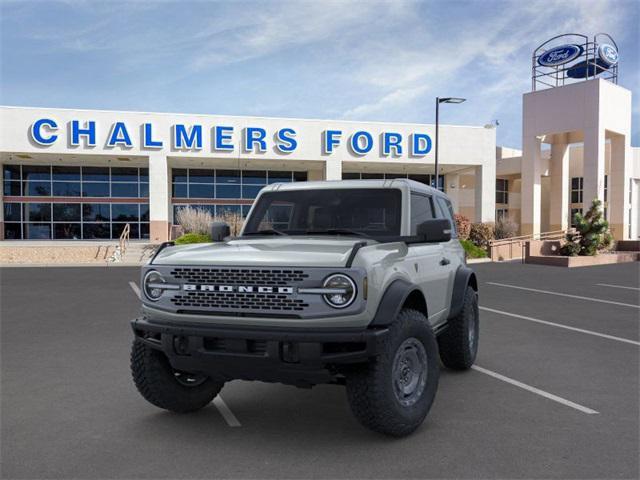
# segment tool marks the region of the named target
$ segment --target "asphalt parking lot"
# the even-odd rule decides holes
[[[506,263],[474,265],[480,280],[481,328],[480,347],[476,370],[460,373],[443,370],[436,401],[425,424],[411,437],[393,440],[363,429],[351,415],[342,386],[320,386],[308,391],[287,386],[236,381],[226,385],[219,401],[198,413],[180,416],[161,411],[143,401],[132,384],[129,371],[130,319],[136,315],[140,304],[129,282],[139,282],[137,268],[6,268],[1,271],[1,435],[2,478],[517,478],[639,478],[640,270],[638,263],[575,269]]]

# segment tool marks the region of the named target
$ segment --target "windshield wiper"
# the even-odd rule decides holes
[[[316,230],[309,230],[305,232],[305,234],[314,235],[314,234],[319,235],[325,234],[330,235],[350,235],[368,238],[370,238],[370,236],[362,232],[357,231],[349,229],[344,229],[334,228],[336,229]]]
[[[275,235],[284,236],[288,235],[288,234],[278,230],[272,229],[264,229],[252,232],[247,232],[243,233],[243,236],[256,235]]]

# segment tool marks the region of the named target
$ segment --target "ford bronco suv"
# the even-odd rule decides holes
[[[434,400],[439,380],[439,359],[450,369],[469,369],[477,353],[479,320],[476,276],[465,264],[465,255],[456,235],[451,203],[444,193],[407,179],[310,182],[269,185],[260,192],[238,237],[229,237],[229,226],[218,222],[211,227],[214,243],[183,246],[164,243],[142,271],[142,314],[131,323],[135,337],[130,360],[134,382],[142,396],[155,406],[175,412],[190,412],[203,408],[213,400],[226,382],[236,379],[278,382],[303,387],[326,383],[345,385],[349,403],[356,418],[368,428],[397,437],[411,433],[422,423]]]

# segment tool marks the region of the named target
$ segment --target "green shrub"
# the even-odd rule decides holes
[[[211,236],[208,234],[186,233],[175,240],[175,244],[180,245],[199,243],[208,243],[212,242]]]
[[[456,230],[459,238],[462,240],[468,240],[471,228],[471,223],[469,219],[463,215],[459,214],[454,214],[454,218],[456,226]]]
[[[487,252],[481,248],[475,245],[469,240],[460,240],[460,244],[461,243],[466,253],[468,258],[472,259],[477,258],[483,258],[487,257]]]
[[[471,224],[469,239],[473,244],[486,250],[488,250],[489,242],[494,239],[494,232],[495,226],[493,222],[487,222],[483,223],[475,223]]]
[[[576,232],[569,232],[566,236],[566,243],[561,247],[560,254],[568,256],[596,256],[600,251],[608,249],[613,244],[613,238],[609,231],[609,225],[603,215],[600,200],[594,199],[591,206],[586,214],[576,213],[574,217]]]

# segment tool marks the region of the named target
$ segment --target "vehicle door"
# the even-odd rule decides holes
[[[449,269],[442,265],[441,262],[444,256],[442,243],[410,243],[408,248],[409,252],[408,259],[413,265],[407,266],[415,276],[415,283],[419,284],[426,299],[430,323],[435,324],[439,322],[447,307],[448,281]],[[409,210],[411,229],[410,235],[417,235],[417,225],[427,220],[435,218],[435,210],[433,200],[430,195],[415,192],[411,192],[411,197]]]
[[[447,274],[447,291],[445,295],[446,301],[446,308],[450,308],[451,301],[455,279],[455,275],[457,270],[464,260],[464,251],[458,239],[454,217],[453,208],[451,203],[446,197],[436,196],[435,201],[437,206],[436,210],[438,217],[450,220],[452,226],[451,235],[451,241],[441,243],[443,250],[443,256],[442,261],[445,265],[443,266]]]

